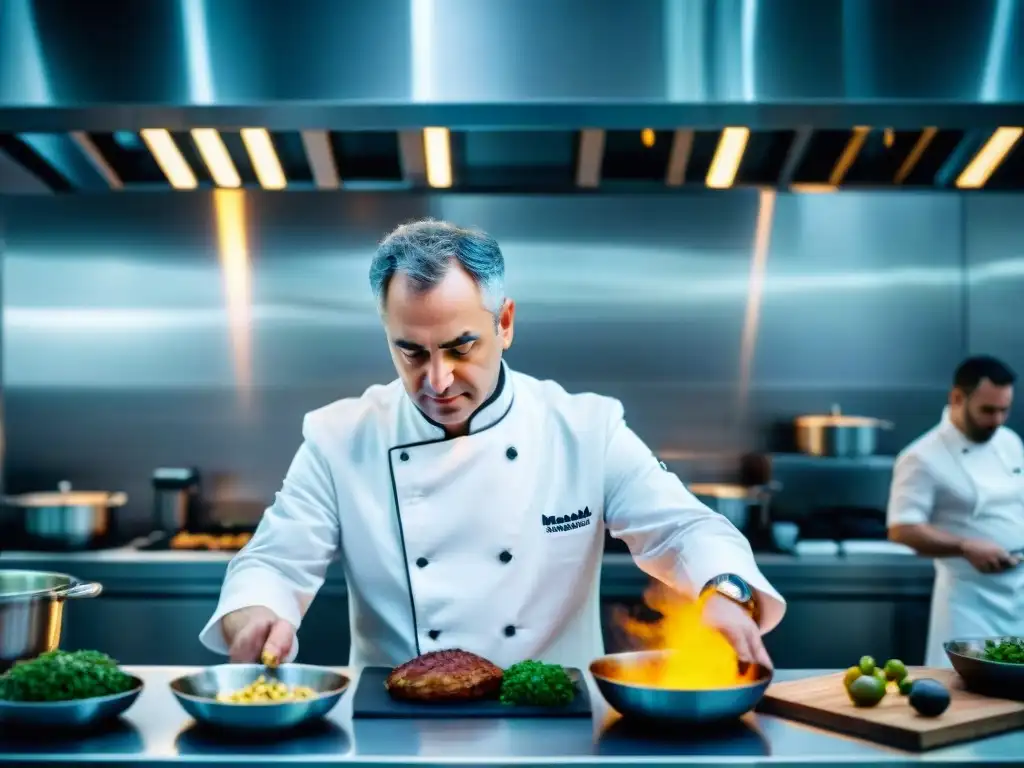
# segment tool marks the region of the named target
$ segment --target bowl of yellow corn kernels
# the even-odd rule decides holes
[[[169,685],[180,706],[198,723],[214,727],[238,730],[276,731],[290,729],[324,717],[331,711],[349,686],[349,678],[329,668],[303,664],[286,664],[270,667],[264,664],[224,664],[206,668],[198,672],[176,678]]]

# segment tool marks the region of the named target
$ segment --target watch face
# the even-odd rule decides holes
[[[718,584],[717,588],[720,592],[734,600],[742,602],[745,598],[742,590],[738,585],[731,581],[723,581]]]

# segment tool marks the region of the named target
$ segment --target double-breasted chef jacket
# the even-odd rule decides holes
[[[909,445],[896,459],[887,513],[889,526],[904,524],[929,524],[958,537],[987,539],[1011,551],[1024,547],[1024,446],[1018,434],[1001,426],[987,443],[975,443],[964,436],[951,421],[946,408],[938,425]],[[929,666],[951,666],[942,645],[950,640],[974,637],[1024,634],[1024,564],[997,574],[981,574],[964,557],[937,558],[925,663]]]
[[[426,418],[407,395],[400,381],[369,387],[362,396],[341,400],[305,415],[302,442],[272,505],[267,509],[251,541],[230,562],[217,609],[199,638],[213,652],[227,653],[218,621],[227,613],[246,606],[264,605],[296,627],[324,580],[325,571],[339,549],[348,587],[352,666],[394,666],[424,652],[455,647],[474,652],[503,667],[529,657],[581,668],[604,652],[599,601],[599,577],[606,529],[627,543],[639,567],[658,580],[692,594],[715,576],[729,572],[744,579],[760,598],[762,631],[775,627],[786,605],[758,568],[747,540],[727,519],[700,503],[627,426],[619,401],[594,394],[570,394],[557,384],[513,371],[503,362],[495,392],[471,418],[468,435],[446,439],[442,428]]]

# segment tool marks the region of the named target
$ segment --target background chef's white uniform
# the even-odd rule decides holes
[[[1011,551],[1024,547],[1024,446],[1018,434],[1002,426],[988,442],[980,444],[968,440],[950,420],[948,407],[938,425],[911,444],[896,459],[888,509],[888,526],[926,523],[958,537],[988,539]],[[942,643],[958,638],[1024,633],[1024,564],[999,574],[981,574],[964,558],[937,558],[925,664],[932,666],[950,666]]]
[[[347,581],[352,638],[350,664],[393,666],[429,650],[458,647],[480,654],[503,666],[531,657],[581,668],[603,652],[598,580],[606,530],[627,543],[638,565],[651,576],[680,589],[697,590],[718,573],[735,573],[761,594],[763,631],[771,630],[783,616],[785,603],[757,568],[747,540],[727,520],[700,503],[625,424],[620,402],[593,394],[570,395],[557,384],[513,372],[504,363],[495,393],[471,419],[469,435],[450,439],[413,404],[399,381],[370,387],[361,397],[340,400],[305,416],[302,442],[279,492],[249,544],[230,562],[218,607],[199,637],[210,650],[227,653],[218,621],[227,613],[246,606],[265,605],[296,627],[323,582],[326,568],[339,549]]]

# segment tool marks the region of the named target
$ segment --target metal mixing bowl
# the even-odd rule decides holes
[[[239,730],[278,731],[296,727],[327,715],[340,699],[350,683],[350,679],[328,668],[301,664],[285,664],[273,670],[259,664],[224,664],[207,668],[200,672],[177,678],[170,683],[171,690],[182,708],[201,725]],[[290,686],[307,686],[319,694],[314,698],[296,701],[239,704],[218,702],[215,697],[218,693],[239,690],[254,682],[260,675],[280,681]]]
[[[984,658],[984,652],[987,642],[1019,641],[1021,638],[1009,636],[986,638],[974,638],[954,640],[944,643],[944,649],[954,669],[963,680],[965,687],[980,694],[1005,699],[1024,700],[1024,664],[1018,664],[990,661]]]
[[[677,724],[719,723],[738,718],[753,709],[761,699],[772,680],[772,671],[757,666],[757,681],[749,684],[717,689],[689,690],[656,687],[628,682],[630,670],[663,660],[674,651],[640,651],[605,655],[591,663],[590,670],[600,691],[610,706],[625,717],[639,720]]]
[[[67,574],[24,570],[0,570],[0,673],[18,661],[34,658],[45,652],[58,648],[62,630],[64,604],[67,599],[92,598],[102,593],[102,585],[94,582],[83,582]]]
[[[129,690],[122,693],[76,700],[51,702],[22,702],[0,701],[0,726],[8,727],[13,726],[35,728],[85,728],[98,725],[119,716],[132,706],[142,691],[145,683],[140,679],[132,675],[133,687]]]

